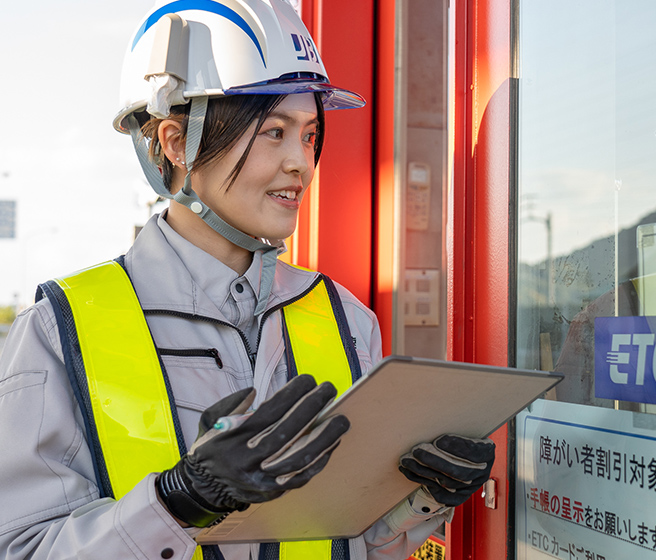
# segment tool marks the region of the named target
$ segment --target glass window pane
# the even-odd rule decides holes
[[[653,225],[656,221],[656,98],[656,34],[651,31],[656,23],[656,3],[643,0],[618,1],[578,0],[574,2],[521,2],[520,46],[521,62],[519,137],[520,173],[517,366],[546,369],[554,367],[568,376],[557,390],[558,400],[614,407],[614,399],[594,397],[594,318],[643,314],[656,296],[635,281],[637,277],[656,272],[656,248]]]
[[[518,0],[520,72],[518,134],[519,187],[516,351],[518,367],[561,371],[566,379],[551,393],[517,416],[516,497],[516,555],[519,560],[558,558],[650,558],[656,554],[656,414],[656,250],[656,3],[651,0]]]

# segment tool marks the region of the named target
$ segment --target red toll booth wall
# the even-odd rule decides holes
[[[454,177],[450,239],[454,240],[449,252],[449,289],[450,358],[454,360],[508,366],[510,223],[509,171],[511,167],[510,140],[511,75],[510,14],[509,0],[463,0],[455,3],[455,82],[452,87],[454,103]],[[460,509],[448,533],[448,558],[479,560],[508,558],[510,540],[508,530],[509,497],[508,474],[508,430],[504,426],[492,436],[497,445],[496,461],[491,476],[497,483],[497,509],[487,509],[479,493]]]
[[[375,134],[374,155],[375,160],[374,231],[374,299],[373,304],[380,323],[383,340],[383,354],[390,354],[392,349],[394,273],[395,188],[394,147],[395,61],[395,12],[396,8],[394,0],[378,0],[376,18],[375,97]]]
[[[303,19],[315,40],[332,83],[361,94],[368,102],[364,108],[326,112],[327,136],[319,168],[308,197],[303,203],[296,240],[297,264],[321,271],[348,288],[366,305],[371,306],[372,250],[372,151],[374,6],[373,0],[329,0],[302,0]]]
[[[363,0],[356,2],[341,0],[303,0],[303,17],[318,46],[332,82],[361,94],[369,101],[365,109],[328,112],[327,117],[327,142],[313,187],[304,203],[293,247],[296,263],[323,271],[350,289],[359,299],[375,310],[380,321],[386,355],[391,350],[393,277],[394,209],[394,78],[395,0]],[[510,51],[510,0],[459,0],[450,4],[454,11],[455,81],[451,88],[454,117],[454,160],[449,222],[449,268],[448,283],[449,359],[498,365],[508,364],[509,217]],[[497,444],[497,459],[491,476],[497,480],[497,510],[486,509],[479,493],[459,510],[447,533],[447,557],[456,560],[504,559],[508,554],[508,483],[507,431],[504,427],[492,436]]]

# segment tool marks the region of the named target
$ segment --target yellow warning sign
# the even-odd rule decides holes
[[[408,560],[445,560],[446,556],[446,546],[433,537],[430,537]]]

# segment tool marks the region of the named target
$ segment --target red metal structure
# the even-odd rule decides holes
[[[324,272],[348,287],[358,298],[376,310],[381,324],[385,354],[391,351],[392,294],[393,284],[394,178],[394,117],[395,3],[391,0],[367,1],[353,3],[342,0],[304,0],[302,7],[303,18],[318,45],[332,82],[354,90],[363,95],[368,102],[363,110],[327,113],[327,138],[321,162],[312,186],[302,207],[297,233],[291,241],[290,254],[286,257],[298,264]]]
[[[511,79],[510,2],[494,0],[462,0],[455,5],[455,81],[453,85],[455,120],[454,126],[453,207],[449,272],[449,288],[450,360],[508,366],[510,229],[509,200]],[[508,479],[508,428],[501,428],[493,437],[497,445],[497,459],[491,476],[497,483],[497,510],[485,509],[482,498],[473,499],[463,508],[449,532],[448,553],[452,559],[479,559],[506,558],[508,554],[508,519],[510,509]]]
[[[394,276],[393,256],[395,203],[394,186],[395,177],[394,162],[394,122],[395,34],[395,2],[391,0],[380,0],[377,2],[375,47],[377,55],[374,60],[376,73],[375,90],[375,148],[374,159],[375,179],[374,204],[375,242],[373,254],[374,260],[374,307],[379,319],[383,336],[383,350],[386,355],[391,352]]]
[[[369,101],[366,107],[357,111],[327,112],[327,138],[320,166],[299,220],[298,232],[292,243],[292,258],[298,264],[320,270],[346,286],[364,303],[371,305],[373,204],[372,199],[372,125],[374,109],[373,97],[374,69],[373,65],[374,5],[373,0],[351,3],[344,1],[305,0],[302,5],[303,19],[318,45],[332,82],[358,92]]]
[[[394,285],[395,155],[394,135],[396,3],[391,0],[348,2],[344,0],[304,0],[302,9],[305,22],[315,38],[333,82],[362,93],[369,103],[364,110],[329,113],[327,141],[321,165],[300,219],[298,232],[292,243],[291,258],[301,265],[317,268],[341,282],[375,310],[381,323],[385,354],[391,351]],[[511,241],[510,213],[512,72],[511,67],[511,0],[459,0],[451,3],[454,80],[449,91],[453,122],[453,183],[449,198],[448,239],[448,356],[451,360],[508,366]],[[497,459],[492,475],[497,484],[497,509],[487,509],[479,493],[461,508],[447,531],[447,557],[456,560],[502,559],[512,554],[509,542],[509,453],[507,428],[502,428],[493,437],[497,444]]]

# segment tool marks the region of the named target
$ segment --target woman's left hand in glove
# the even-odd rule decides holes
[[[489,439],[474,439],[453,435],[442,435],[430,443],[418,444],[408,453],[401,457],[399,469],[408,479],[423,485],[430,493],[436,501],[447,506],[457,506],[462,504],[488,480],[495,457],[495,443]]]

